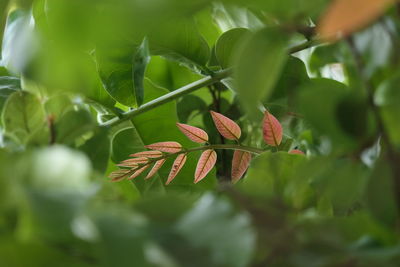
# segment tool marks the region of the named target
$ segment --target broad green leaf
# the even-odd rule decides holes
[[[373,169],[369,176],[365,192],[365,198],[367,206],[373,216],[380,222],[390,227],[395,227],[399,214],[397,204],[396,206],[396,201],[394,179],[392,170],[389,164],[393,164],[385,159],[380,159],[376,164]]]
[[[287,54],[288,38],[281,32],[277,29],[273,28],[266,28],[255,33],[246,40],[239,51],[237,51],[238,54],[234,71],[234,75],[236,79],[237,92],[244,109],[254,118],[258,111],[257,107],[261,99],[268,98],[271,94],[274,86],[288,57]]]
[[[56,121],[55,126],[55,142],[62,144],[67,144],[69,145],[74,144],[77,138],[81,137],[93,129],[95,125],[93,119],[88,111],[81,109],[74,111],[76,110],[71,110],[65,113],[60,119]]]
[[[226,68],[230,67],[232,63],[232,59],[239,43],[251,32],[244,28],[234,28],[222,34],[217,41],[215,48],[216,57],[219,63],[222,68]]]
[[[10,95],[5,104],[3,109],[2,116],[2,123],[5,129],[5,132],[10,135],[15,136],[21,143],[25,143],[29,137],[38,131],[45,127],[45,113],[42,105],[39,100],[33,95],[26,92],[20,91],[14,93]]]
[[[134,56],[133,63],[133,84],[137,105],[138,106],[139,106],[143,103],[144,97],[144,87],[143,83],[146,67],[150,60],[149,50],[148,46],[148,42],[146,38],[145,38],[142,43],[139,47]]]
[[[352,141],[351,136],[347,135],[338,120],[338,116],[340,116],[339,105],[341,101],[345,99],[349,89],[344,84],[328,79],[313,79],[308,83],[299,88],[298,105],[300,112],[304,115],[304,119],[311,125],[316,132],[329,137],[334,142],[332,148],[333,150],[350,149],[357,145]]]
[[[96,49],[96,59],[100,76],[107,91],[115,100],[124,105],[131,107],[138,107],[137,88],[135,88],[134,79],[134,75],[140,74],[137,72],[140,67],[135,65],[135,59],[139,60],[139,56],[144,56],[143,52],[140,52],[135,45],[126,42],[120,44],[118,47],[112,46]],[[144,63],[148,58],[142,58]],[[140,83],[140,77],[136,82]],[[141,67],[146,67],[143,63]]]
[[[191,94],[185,96],[180,99],[177,105],[177,109],[179,120],[179,121],[183,123],[187,123],[189,120],[193,115],[193,114],[200,113],[206,110],[207,106],[205,102],[199,97]]]
[[[87,140],[85,144],[78,148],[86,154],[91,161],[93,169],[98,171],[100,174],[104,174],[107,168],[108,161],[110,156],[110,151],[111,147],[110,140],[108,136],[108,132],[104,129],[98,129],[94,132],[94,136]]]
[[[152,110],[137,116],[132,119],[133,124],[138,134],[145,145],[166,141],[174,141],[180,143],[183,147],[187,148],[195,146],[195,144],[186,138],[175,125],[178,120],[176,110],[176,104],[173,102],[169,102]],[[184,166],[179,173],[174,179],[166,188],[168,190],[198,190],[209,189],[214,187],[216,181],[215,176],[215,172],[210,172],[207,177],[204,178],[202,182],[194,186],[193,183],[193,178],[199,153],[190,153]],[[163,95],[168,91],[155,85],[149,80],[145,78],[145,87],[146,93],[145,98],[145,102],[147,102]],[[172,165],[173,159],[169,159],[163,166],[158,173],[165,183]],[[131,151],[135,153],[139,151]]]
[[[309,78],[307,72],[306,67],[302,60],[293,56],[289,56],[287,61],[285,65],[282,70],[280,77],[272,91],[271,96],[262,102],[269,108],[269,103],[276,101],[283,98],[287,98],[287,104],[291,105],[292,103],[298,87],[309,81]]]
[[[205,71],[205,67],[210,57],[210,49],[207,43],[197,30],[195,23],[190,20],[181,20],[179,21],[169,22],[157,31],[154,32],[149,35],[149,41],[151,53],[155,55],[160,55],[166,58],[177,62],[197,72]]]
[[[280,152],[276,153],[266,152],[253,159],[248,170],[246,177],[237,183],[238,188],[244,193],[255,197],[260,201],[265,201],[266,199],[279,198],[296,207],[302,207],[308,203],[311,192],[309,170],[312,166],[308,166],[307,159],[301,155],[288,154],[287,152]]]

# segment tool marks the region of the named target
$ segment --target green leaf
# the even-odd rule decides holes
[[[20,91],[14,93],[10,95],[4,106],[2,117],[2,122],[6,133],[15,137],[22,143],[26,142],[28,137],[41,129],[45,126],[45,113],[42,105],[39,100],[33,95],[26,92]]]
[[[107,91],[114,99],[120,103],[130,107],[137,107],[137,101],[134,90],[132,77],[133,73],[133,56],[135,52],[135,47],[127,45],[124,47],[109,47],[106,49],[96,49],[96,55],[100,76]]]
[[[239,267],[248,266],[255,246],[256,235],[250,223],[250,219],[247,214],[235,211],[233,206],[223,198],[218,198],[210,193],[202,196],[190,211],[189,211],[176,223],[176,230],[195,248],[203,250],[210,253],[206,259],[211,261],[207,266],[230,266]],[[197,232],[196,229],[203,229]],[[211,220],[212,224],[208,224]]]
[[[369,176],[365,193],[365,198],[368,209],[371,211],[372,215],[382,223],[390,227],[396,227],[397,219],[399,215],[398,208],[396,204],[395,187],[393,178],[393,174],[388,162],[382,159],[377,162]]]
[[[90,114],[86,110],[80,109],[76,111],[75,110],[71,110],[66,113],[55,123],[55,139],[57,143],[66,144],[72,145],[76,140],[76,139],[87,133],[94,128],[94,123]]]
[[[205,71],[204,67],[205,67],[210,57],[210,49],[207,43],[199,33],[194,22],[190,20],[178,20],[180,21],[169,22],[158,30],[149,35],[149,41],[151,53],[155,55],[160,55],[170,60],[176,61],[181,64],[196,72]]]
[[[190,94],[191,95],[186,95],[179,101],[177,105],[178,114],[179,121],[183,123],[187,123],[188,121],[194,114],[197,110],[197,114],[201,113],[207,109],[207,105],[206,104],[200,97]]]
[[[310,180],[310,176],[306,175],[309,171],[306,158],[302,155],[289,154],[286,152],[270,153],[272,152],[266,152],[252,160],[252,161],[247,174],[245,178],[238,182],[238,188],[243,192],[249,195],[257,198],[261,201],[265,201],[266,199],[281,198],[287,203],[292,205],[295,207],[303,207],[309,200],[311,193],[311,189],[309,184]]]
[[[334,142],[333,150],[349,150],[353,148],[357,145],[348,134],[347,135],[337,118],[344,115],[338,114],[339,103],[344,100],[350,90],[344,84],[328,79],[312,79],[310,82],[304,85],[299,88],[298,103],[299,110],[304,116],[304,118],[314,129],[318,133],[328,137]]]
[[[230,67],[232,63],[232,59],[239,43],[251,32],[244,28],[234,28],[222,34],[217,41],[215,48],[216,57],[219,63],[222,68],[226,68]]]
[[[375,103],[379,106],[379,110],[384,122],[385,129],[388,133],[390,139],[396,146],[400,147],[400,137],[399,133],[400,129],[400,120],[399,116],[400,112],[400,108],[398,104],[400,100],[400,92],[398,89],[398,85],[400,81],[400,75],[397,74],[392,77],[381,84],[376,91],[374,98]]]
[[[149,50],[148,46],[148,42],[146,38],[145,38],[142,43],[139,47],[134,57],[133,64],[133,79],[134,89],[137,105],[138,106],[139,106],[143,103],[144,97],[144,88],[143,81],[145,73],[146,67],[150,60]]]
[[[106,170],[110,155],[110,151],[111,147],[110,140],[108,136],[108,132],[104,129],[97,129],[94,134],[94,136],[88,140],[83,145],[79,147],[79,150],[83,151],[88,157],[91,160],[93,169],[98,171],[100,174],[104,174]]]
[[[251,115],[259,114],[257,108],[259,101],[265,98],[268,99],[284,65],[287,59],[287,54],[288,38],[281,32],[277,29],[273,28],[266,28],[255,33],[244,43],[238,53],[238,57],[236,63],[234,75],[236,79],[237,92],[244,109]]]

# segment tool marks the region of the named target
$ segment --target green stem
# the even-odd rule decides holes
[[[138,108],[134,109],[122,114],[120,118],[114,118],[100,125],[102,127],[111,127],[116,125],[122,122],[130,119],[149,110],[153,109],[161,105],[187,94],[199,89],[213,84],[223,79],[228,77],[231,73],[231,69],[227,69],[216,73],[212,76],[206,77],[182,87],[178,89],[164,95],[144,104]]]

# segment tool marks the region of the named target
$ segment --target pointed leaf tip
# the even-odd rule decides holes
[[[170,141],[166,142],[160,142],[144,146],[147,148],[153,150],[157,150],[162,152],[171,153],[176,153],[181,151],[182,149],[182,145],[177,142]]]
[[[242,178],[242,177],[248,168],[252,157],[250,153],[245,151],[235,150],[233,157],[232,163],[231,178],[233,183],[235,183]]]
[[[208,140],[208,134],[203,130],[199,128],[189,125],[180,123],[176,123],[177,126],[180,131],[184,134],[192,141],[198,143],[206,143]]]
[[[195,173],[195,178],[194,183],[197,183],[203,179],[210,171],[214,166],[216,162],[217,158],[217,155],[215,151],[211,149],[207,150],[205,150],[201,155],[198,162]]]
[[[304,155],[306,154],[302,151],[297,149],[294,149],[290,151],[287,153],[292,154],[297,154]]]
[[[166,158],[159,160],[155,163],[153,167],[150,171],[145,178],[146,179],[148,179],[155,175],[155,174],[163,165],[166,161]]]
[[[221,135],[225,138],[229,140],[239,140],[240,136],[241,136],[241,130],[238,124],[237,124],[232,120],[225,116],[217,112],[211,111],[210,111],[212,118],[217,129]]]
[[[167,185],[174,179],[181,169],[185,163],[187,158],[187,155],[185,154],[179,154],[175,160],[173,164],[167,180],[166,185]]]
[[[267,111],[265,111],[263,122],[263,134],[264,140],[268,145],[273,146],[279,146],[282,140],[283,132],[282,126],[281,125],[279,121],[271,114]]]

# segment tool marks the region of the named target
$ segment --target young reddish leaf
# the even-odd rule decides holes
[[[306,154],[302,151],[297,149],[294,149],[290,151],[287,153],[292,154],[299,154],[303,155]]]
[[[147,148],[152,150],[156,150],[168,153],[176,153],[181,151],[182,149],[182,145],[176,142],[170,141],[168,142],[161,142],[152,144],[145,146]]]
[[[204,143],[208,141],[208,135],[205,131],[201,129],[190,125],[178,123],[176,123],[176,124],[180,131],[184,134],[191,140],[194,142],[199,143]]]
[[[237,140],[240,138],[241,134],[241,130],[239,126],[232,120],[221,114],[213,111],[211,111],[211,114],[216,127],[220,134],[227,139],[232,140]]]
[[[217,159],[217,155],[215,151],[211,149],[208,149],[203,152],[200,157],[196,168],[195,174],[195,178],[194,183],[197,183],[203,179],[215,165]]]
[[[283,131],[280,122],[271,114],[267,111],[265,111],[263,122],[263,136],[266,143],[271,146],[279,146],[282,140]]]
[[[248,168],[251,160],[251,153],[243,151],[237,150],[235,150],[234,153],[232,163],[231,178],[233,183],[235,183],[241,178]]]
[[[116,165],[122,167],[127,167],[131,168],[135,167],[139,164],[146,163],[148,162],[148,158],[140,157],[142,158],[136,158],[128,159],[123,161]]]
[[[160,151],[145,151],[136,153],[130,155],[130,157],[138,157],[153,158],[157,158],[162,156],[162,152]]]
[[[165,158],[160,160],[159,160],[155,163],[153,167],[150,171],[145,178],[145,179],[149,179],[150,178],[162,167],[166,160]]]
[[[150,165],[144,165],[144,166],[135,171],[127,180],[131,180],[137,177],[147,169]]]
[[[109,178],[113,179],[110,181],[114,182],[117,182],[122,180],[129,174],[130,170],[125,170],[127,169],[121,170],[123,169],[119,170],[113,172],[109,174]]]
[[[175,160],[173,164],[167,180],[166,185],[167,185],[174,179],[185,163],[187,158],[187,155],[185,154],[179,154]]]
[[[317,29],[322,38],[329,40],[335,40],[339,37],[344,37],[364,27],[371,22],[376,19],[385,12],[389,5],[395,2],[394,0],[335,0],[328,8],[325,14],[319,22]]]

